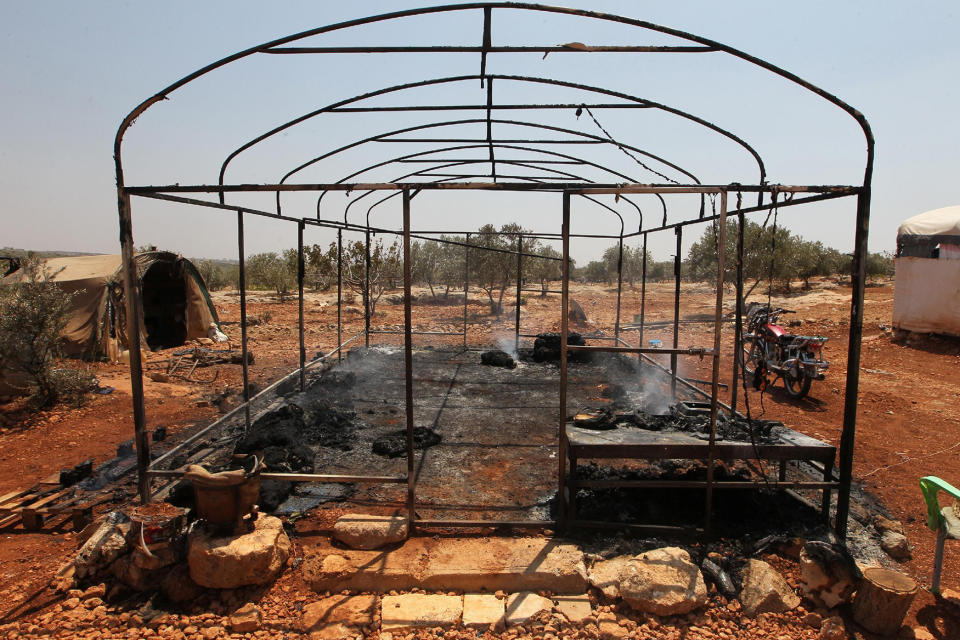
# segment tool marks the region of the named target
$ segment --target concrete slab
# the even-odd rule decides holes
[[[333,537],[351,548],[369,550],[375,549],[405,540],[408,535],[408,521],[406,517],[362,514],[351,513],[340,516],[333,527]]]
[[[551,611],[553,607],[553,601],[543,597],[535,593],[527,591],[528,592],[512,593],[507,599],[505,616],[507,624],[511,626],[523,624],[538,614],[544,611]]]
[[[393,631],[414,628],[454,627],[459,624],[463,609],[463,599],[459,596],[416,594],[404,594],[396,596],[386,596],[382,598],[381,631]]]
[[[465,594],[463,598],[463,614],[462,623],[464,627],[484,630],[492,628],[496,630],[502,629],[505,623],[505,600],[490,594]]]
[[[303,609],[301,621],[301,629],[310,636],[311,640],[338,640],[342,638],[363,635],[362,628],[373,625],[377,606],[378,597],[374,595],[363,595],[351,596],[335,595],[307,605]]]
[[[339,592],[345,590],[383,592],[416,588],[432,591],[492,592],[497,591],[535,591],[546,590],[563,594],[581,594],[587,589],[586,571],[582,552],[574,545],[547,538],[480,538],[458,539],[411,538],[395,549],[376,551],[350,550],[333,547],[327,539],[319,538],[314,541],[307,539],[303,542],[305,558],[302,568],[304,580],[315,590]]]
[[[593,612],[591,603],[588,594],[583,594],[579,595],[561,595],[553,597],[558,610],[571,624],[580,624],[593,616]]]

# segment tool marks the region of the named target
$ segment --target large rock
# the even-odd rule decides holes
[[[377,607],[377,595],[357,595],[353,596],[335,595],[307,605],[303,609],[300,628],[314,640],[337,640],[363,635],[363,627],[372,627]]]
[[[745,614],[752,617],[762,613],[780,613],[794,609],[800,604],[800,598],[792,590],[781,575],[769,564],[760,560],[749,559],[743,572],[743,585],[740,596],[741,603]]]
[[[607,598],[614,599],[620,597],[620,593],[619,586],[621,573],[630,560],[632,560],[632,556],[624,555],[605,560],[601,560],[594,563],[588,571],[588,581],[594,587],[602,591]]]
[[[880,544],[881,548],[890,556],[895,559],[901,561],[909,559],[911,556],[912,548],[907,539],[903,534],[890,530],[882,534]]]
[[[417,628],[453,627],[458,626],[463,610],[463,602],[460,596],[434,595],[409,593],[396,596],[386,596],[382,598],[381,617],[381,627],[383,631]]]
[[[333,528],[333,537],[351,548],[367,550],[375,549],[405,540],[408,535],[408,519],[401,516],[386,516],[362,514],[343,514],[336,522]]]
[[[861,577],[860,572],[852,558],[841,548],[823,542],[813,541],[806,544],[800,554],[801,587],[805,596],[817,606],[831,609],[850,600],[858,585]]]
[[[290,542],[279,519],[271,516],[262,516],[255,521],[255,529],[250,533],[238,536],[213,536],[206,529],[200,528],[191,533],[188,542],[188,561],[191,578],[199,585],[210,588],[232,589],[247,585],[264,584],[272,581],[280,575],[289,556]]]
[[[627,563],[622,572],[619,588],[621,596],[625,602],[635,609],[657,615],[674,615],[687,613],[704,605],[707,600],[707,588],[699,568],[691,562],[687,551],[676,547],[665,547],[640,554]]]

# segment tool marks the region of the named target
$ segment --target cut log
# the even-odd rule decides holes
[[[918,591],[918,586],[916,582],[902,573],[877,567],[873,567],[863,570],[863,579],[852,604],[853,617],[855,621],[870,631],[882,635],[895,635],[901,627],[904,618]]]

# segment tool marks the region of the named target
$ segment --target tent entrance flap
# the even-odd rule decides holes
[[[146,331],[146,341],[150,349],[161,349],[181,345],[186,341],[187,333],[186,309],[187,305],[184,274],[182,269],[176,262],[158,261],[149,267],[142,277],[142,288],[144,319],[144,327]]]

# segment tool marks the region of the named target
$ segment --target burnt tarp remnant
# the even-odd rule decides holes
[[[560,362],[560,350],[561,337],[560,333],[550,332],[537,334],[534,344],[533,353],[534,362]],[[575,332],[569,332],[567,341],[568,345],[576,345],[581,346],[586,345],[586,342],[580,334]],[[588,360],[586,352],[568,352],[568,361],[575,362],[584,362]]]
[[[582,409],[574,415],[572,419],[575,426],[588,429],[599,430],[607,430],[616,428],[620,426],[637,426],[637,412],[625,411],[615,411],[608,407],[596,409],[587,407]]]
[[[406,429],[389,432],[373,440],[372,450],[375,454],[391,458],[399,457],[406,454]],[[414,427],[413,432],[414,449],[422,450],[436,445],[441,442],[441,436],[432,429],[425,427]]]
[[[516,363],[513,357],[504,351],[500,350],[491,350],[481,353],[481,364],[490,366],[503,367],[512,369],[516,367]]]
[[[59,477],[59,482],[62,487],[69,487],[91,476],[93,469],[93,459],[90,458],[69,469],[61,469]]]
[[[287,404],[258,418],[236,446],[235,453],[242,454],[257,452],[271,446],[290,446],[298,444],[301,440],[305,425],[304,412],[302,408],[295,404]]]
[[[359,421],[355,412],[335,406],[326,402],[317,402],[308,406],[307,410],[296,404],[286,404],[260,417],[237,444],[234,453],[239,454],[255,454],[261,456],[269,472],[286,473],[313,473],[315,469],[315,455],[314,446],[329,447],[344,451],[351,451]],[[273,511],[286,500],[293,487],[291,482],[264,479],[261,484],[260,507],[266,511]]]
[[[775,444],[781,442],[781,435],[786,430],[782,422],[769,420],[748,420],[740,417],[732,418],[723,414],[717,414],[716,440],[754,442],[761,444]],[[674,406],[669,414],[658,415],[639,412],[635,413],[635,424],[640,428],[652,431],[681,432],[697,438],[708,439],[710,431],[710,419],[709,414],[700,413],[686,414],[679,411]]]

